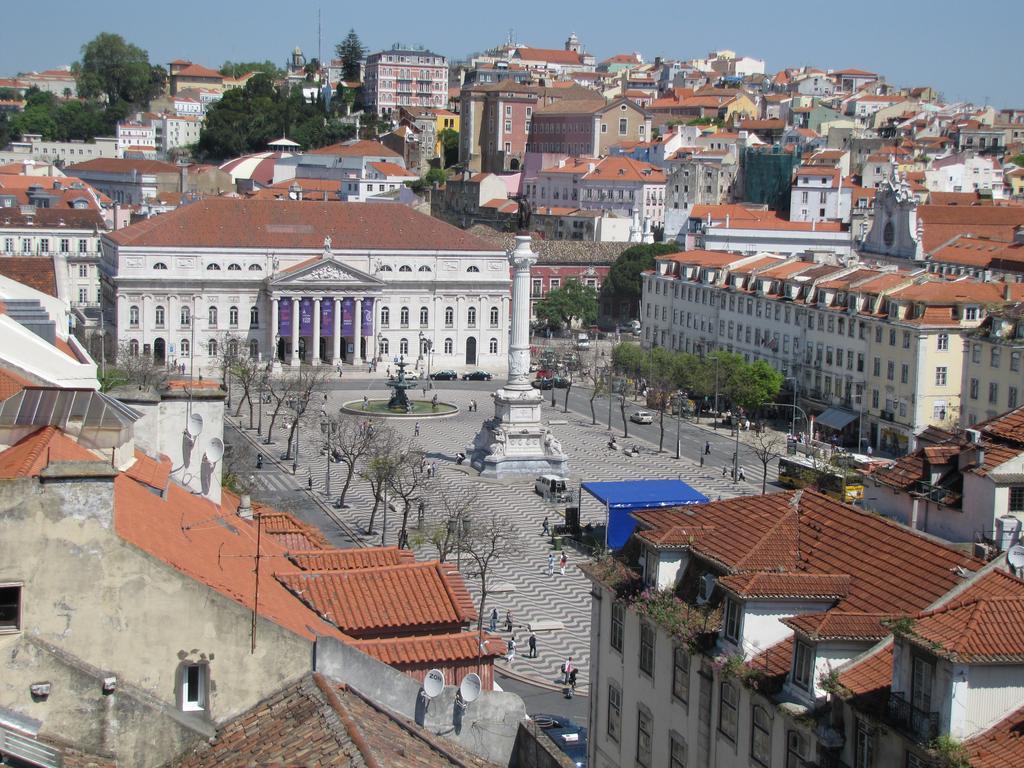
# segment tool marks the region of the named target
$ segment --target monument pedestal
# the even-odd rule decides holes
[[[565,475],[568,470],[568,459],[562,451],[560,443],[541,422],[542,394],[528,385],[525,389],[508,387],[500,389],[492,395],[495,403],[495,417],[484,422],[480,431],[466,451],[472,466],[480,472],[482,477],[498,479],[511,476],[548,474]]]

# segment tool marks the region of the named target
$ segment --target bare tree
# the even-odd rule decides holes
[[[493,570],[501,561],[518,556],[522,549],[522,540],[517,528],[502,514],[492,512],[489,516],[476,519],[469,533],[460,540],[460,546],[467,559],[466,575],[479,581],[480,599],[478,611],[478,632],[482,641],[483,623]],[[478,661],[478,671],[482,664],[482,654]]]
[[[377,425],[377,432],[359,476],[369,483],[374,500],[366,530],[372,534],[377,513],[383,497],[386,504],[386,493],[392,476],[397,470],[405,450],[405,440],[387,425]]]
[[[327,366],[319,366],[315,367],[300,368],[292,391],[292,401],[291,408],[295,416],[289,431],[288,442],[288,457],[291,458],[291,445],[300,422],[306,415],[310,405],[317,395],[323,393],[327,380],[328,373],[331,369]]]
[[[254,416],[254,397],[261,381],[266,374],[265,365],[256,358],[242,352],[242,340],[234,334],[226,333],[220,341],[218,360],[222,375],[222,379],[226,388],[233,382],[242,388],[242,395],[238,400],[234,415],[237,418],[241,412],[243,403],[247,403],[249,414],[249,428],[253,428]]]
[[[339,506],[344,506],[347,493],[358,468],[365,458],[372,454],[375,443],[383,433],[383,425],[369,419],[348,415],[344,415],[330,419],[336,426],[328,427],[334,429],[333,445],[335,453],[336,460],[346,466],[346,476],[339,499]]]
[[[779,433],[763,430],[753,433],[750,448],[762,464],[763,471],[762,476],[762,495],[766,494],[767,474],[767,466],[775,459],[781,456],[785,447],[785,437]]]
[[[272,432],[279,414],[290,400],[294,389],[297,383],[297,377],[287,373],[278,377],[268,376],[267,381],[267,393],[273,406],[266,437],[266,444],[272,443]]]
[[[388,489],[402,501],[402,521],[399,536],[399,546],[404,547],[408,539],[408,520],[413,500],[417,495],[423,491],[427,483],[427,475],[422,450],[417,446],[412,446],[403,453],[400,461],[388,481]]]
[[[166,367],[162,364],[156,363],[151,356],[134,352],[128,342],[122,342],[116,349],[115,365],[127,382],[142,387],[159,387],[167,380],[168,374]]]
[[[592,419],[592,425],[597,425],[595,401],[598,397],[603,396],[607,391],[607,372],[611,370],[599,366],[595,351],[595,356],[592,362],[585,366],[582,373],[584,377],[592,386],[592,392],[589,401]]]
[[[462,540],[469,531],[469,522],[472,511],[478,507],[479,499],[476,490],[460,489],[441,486],[434,502],[439,506],[438,515],[426,531],[425,540],[435,548],[440,562],[445,562],[453,550],[461,549]]]

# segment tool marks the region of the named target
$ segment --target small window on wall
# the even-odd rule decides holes
[[[470,273],[478,273],[480,272],[479,267],[471,265],[467,268],[467,272]]]
[[[0,634],[20,632],[22,625],[22,584],[0,584]]]
[[[206,709],[209,685],[209,669],[207,664],[190,664],[183,667],[181,673],[181,707],[183,711],[201,711]]]

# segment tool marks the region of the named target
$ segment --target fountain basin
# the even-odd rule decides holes
[[[412,412],[393,410],[388,407],[389,399],[370,399],[365,408],[362,400],[354,400],[343,403],[340,410],[348,414],[401,418],[411,418],[418,419],[451,416],[459,412],[459,408],[454,404],[440,401],[435,408],[430,400],[409,400],[412,407]]]

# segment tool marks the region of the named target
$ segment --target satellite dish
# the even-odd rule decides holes
[[[1007,560],[1010,565],[1016,569],[1024,568],[1024,545],[1017,544],[1010,547],[1007,551]]]
[[[204,421],[201,415],[197,413],[194,413],[189,416],[186,428],[188,435],[194,439],[200,435],[204,426]]]
[[[206,459],[212,464],[216,463],[224,456],[224,442],[219,438],[212,438],[205,452]]]
[[[435,698],[443,692],[445,685],[444,673],[439,669],[435,668],[427,672],[423,682],[423,690],[426,696],[431,699]]]
[[[459,690],[461,698],[467,703],[471,703],[479,697],[481,690],[481,679],[479,675],[475,673],[470,673],[463,678]]]

